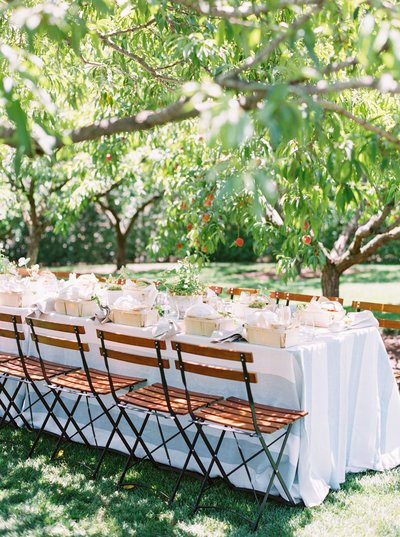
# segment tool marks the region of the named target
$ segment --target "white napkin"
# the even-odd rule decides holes
[[[35,313],[37,317],[39,317],[41,313],[47,313],[54,312],[55,308],[54,303],[54,297],[49,297],[35,303],[32,307],[35,308]]]
[[[107,306],[100,305],[100,308],[96,311],[92,317],[90,317],[91,320],[98,321],[100,324],[104,324],[108,322],[112,322],[109,316],[111,312],[110,308],[106,305]]]
[[[361,312],[352,312],[347,315],[344,320],[342,320],[330,323],[328,326],[329,331],[334,332],[340,332],[349,329],[355,329],[371,327],[378,327],[379,323],[371,311],[366,310]]]
[[[259,311],[250,314],[247,319],[247,323],[251,326],[260,327],[268,327],[272,323],[278,323],[278,316],[274,313],[270,311]]]
[[[0,291],[5,292],[25,292],[27,289],[28,280],[26,279],[22,279],[20,280],[16,278],[12,278],[8,279],[4,279],[0,280]]]
[[[349,313],[348,316],[351,321],[349,327],[354,329],[370,327],[378,327],[380,322],[376,319],[371,311],[365,310],[365,311]]]
[[[175,335],[181,331],[178,325],[174,320],[162,318],[152,329],[152,336],[155,338],[167,337],[171,337]]]
[[[227,342],[244,341],[248,341],[243,337],[244,331],[243,326],[239,326],[231,330],[216,330],[212,333],[211,338],[211,343],[222,343]]]
[[[206,319],[217,319],[221,317],[221,316],[214,308],[207,304],[202,303],[198,303],[190,307],[186,310],[186,316],[193,317],[200,317]]]
[[[113,308],[117,309],[126,310],[139,309],[143,309],[144,307],[143,303],[142,303],[134,297],[130,295],[125,295],[120,297],[114,302],[113,307]]]

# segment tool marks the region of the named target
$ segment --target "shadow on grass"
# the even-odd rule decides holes
[[[191,511],[199,489],[199,481],[185,476],[175,502],[170,507],[153,489],[137,487],[133,490],[117,490],[116,484],[126,459],[122,455],[108,454],[96,480],[88,479],[88,471],[73,463],[75,459],[93,465],[99,452],[76,444],[70,444],[65,452],[66,458],[53,463],[48,460],[54,446],[55,438],[44,437],[32,458],[26,461],[26,454],[34,437],[31,432],[5,427],[0,434],[0,466],[2,473],[0,492],[0,537],[28,536],[47,537],[61,535],[105,537],[109,535],[115,537],[209,537],[249,537],[253,534],[249,523],[234,514],[240,512],[253,519],[258,511],[252,495],[230,489],[223,482],[210,489],[205,500],[213,504],[217,503],[235,511],[201,510],[191,517]],[[339,493],[331,492],[322,505],[312,509],[301,507],[289,507],[272,501],[268,502],[256,535],[272,537],[292,537],[312,523],[314,519],[327,510],[339,512],[346,497],[342,493],[359,494],[362,486],[359,474],[349,474],[344,486]],[[176,475],[153,468],[149,463],[141,463],[134,469],[129,477],[147,485],[156,483],[159,490],[172,491]],[[15,445],[1,443],[3,439],[16,441]]]
[[[199,487],[199,482],[192,478],[185,478],[174,504],[169,507],[155,491],[137,486],[133,491],[117,490],[116,484],[126,459],[122,455],[108,454],[96,481],[88,479],[88,472],[72,460],[79,460],[90,466],[95,463],[97,451],[78,445],[69,445],[65,453],[67,458],[51,463],[49,457],[56,439],[48,437],[42,439],[33,457],[26,461],[26,456],[33,438],[32,433],[7,427],[1,430],[1,438],[16,441],[15,445],[3,443],[0,450],[0,466],[3,470],[0,491],[0,536],[28,535],[46,537],[55,534],[62,529],[66,534],[100,536],[104,535],[153,537],[164,536],[194,537],[198,535],[251,536],[250,526],[247,522],[231,513],[222,511],[201,510],[192,517],[191,512]],[[301,508],[290,508],[269,502],[261,523],[259,535],[292,535],[289,522],[294,517],[307,523],[308,517]],[[252,497],[248,494],[231,490],[222,483],[209,492],[211,503],[219,503],[254,518],[257,511]],[[176,477],[167,472],[155,469],[148,463],[142,463],[135,469],[133,479],[146,485],[156,483],[159,490],[171,491]]]

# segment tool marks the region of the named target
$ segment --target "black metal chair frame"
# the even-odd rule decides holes
[[[18,353],[19,354],[7,361],[7,363],[14,360],[20,360],[25,378],[10,374],[0,373],[6,380],[13,380],[19,382],[12,396],[7,391],[3,384],[1,390],[9,400],[9,404],[1,421],[0,426],[4,424],[4,419],[8,413],[14,425],[18,427],[16,420],[19,417],[27,429],[34,430],[32,407],[42,400],[41,394],[36,385],[37,382],[42,382],[42,380],[38,381],[32,378],[27,367],[21,345],[21,337],[18,328],[18,324],[22,324],[19,316],[11,315]],[[15,399],[22,385],[27,385],[27,392],[28,406],[20,410],[15,404]],[[30,394],[29,387],[33,388],[37,396],[36,401],[32,402]],[[40,366],[42,371],[43,377],[47,376],[47,371],[44,363],[40,361]],[[12,405],[18,412],[16,416],[11,416],[10,411]],[[31,419],[31,423],[29,423],[24,414],[29,411]],[[47,401],[42,401],[48,412],[50,408]],[[60,428],[61,424],[55,420],[58,427]],[[69,371],[74,370],[71,367]]]
[[[129,469],[143,461],[148,460],[154,467],[166,469],[170,471],[179,472],[179,469],[173,467],[168,450],[167,444],[179,436],[183,439],[188,449],[188,464],[192,456],[199,467],[202,477],[207,471],[200,458],[194,449],[192,444],[185,431],[194,424],[190,423],[184,426],[180,423],[179,418],[173,409],[171,404],[161,351],[160,340],[154,340],[154,344],[161,381],[168,410],[168,413],[137,406],[124,402],[120,401],[113,387],[112,379],[110,371],[109,360],[105,343],[103,331],[98,330],[98,336],[101,343],[101,347],[106,369],[108,371],[110,384],[115,402],[119,407],[121,412],[120,417],[123,416],[133,432],[135,439],[134,443],[128,453],[128,458],[118,482],[118,487],[129,489],[138,486],[142,486],[154,489],[154,487],[134,482],[124,482],[125,476]],[[150,450],[147,446],[143,438],[146,426],[151,415],[156,418],[158,428],[161,439],[161,443]],[[173,420],[177,428],[177,432],[165,439],[159,417],[165,419]],[[171,495],[157,490],[157,492],[167,499],[169,504],[172,503],[178,490],[181,478],[180,475]],[[146,415],[139,429],[133,422],[127,411]],[[164,449],[169,465],[161,464],[155,460],[154,453],[163,448]],[[146,455],[139,459],[135,454],[137,448],[140,444]],[[110,443],[115,430],[109,438]],[[120,420],[118,419],[116,424],[117,428]],[[106,453],[107,445],[104,451]]]
[[[250,489],[241,488],[240,490],[252,491],[259,508],[256,519],[252,520],[240,513],[233,511],[238,515],[252,524],[252,531],[256,530],[265,507],[275,478],[277,478],[287,497],[283,502],[293,506],[295,503],[279,470],[279,466],[290,434],[294,423],[289,423],[284,431],[269,443],[265,439],[265,433],[262,433],[258,424],[256,410],[251,388],[245,353],[240,352],[240,359],[247,396],[247,401],[250,407],[254,431],[236,428],[233,426],[219,425],[214,422],[208,422],[198,417],[192,410],[186,376],[185,365],[179,342],[173,342],[177,353],[181,376],[185,389],[189,411],[192,419],[197,428],[197,433],[193,441],[192,449],[194,450],[198,439],[201,437],[211,456],[211,460],[204,478],[192,512],[193,515],[198,509],[218,509],[231,510],[220,506],[210,505],[201,505],[200,502],[207,485],[211,486],[212,482],[209,478],[213,467],[217,465],[222,479],[229,487],[234,488],[229,478],[234,473],[244,466],[250,485]],[[264,492],[259,491],[255,489],[248,466],[250,462],[263,452],[272,468],[272,475]],[[226,472],[218,455],[224,439],[227,433],[232,433],[240,456],[241,461],[233,470]],[[239,442],[238,435],[242,435],[259,439],[261,447],[257,452],[246,458]],[[204,430],[208,426],[221,431],[215,448],[213,448]],[[283,438],[278,455],[275,461],[269,448]],[[183,477],[188,461],[186,460],[178,480]]]
[[[7,373],[0,373],[0,378],[3,380],[0,384],[0,395],[4,394],[9,404],[5,403],[0,397],[0,405],[4,413],[0,420],[0,429],[5,423],[9,423],[18,428],[17,418],[20,418],[26,428],[31,429],[31,425],[26,419],[21,410],[15,402],[15,400],[21,388],[30,382],[27,378],[25,379],[11,375]],[[15,315],[10,315],[13,325],[14,333],[10,332],[7,330],[2,330],[3,334],[7,333],[7,337],[15,338],[18,352],[18,354],[8,360],[4,360],[5,363],[19,358],[22,353],[20,342],[20,335],[18,329],[18,324],[22,324],[21,318]],[[17,382],[17,386],[12,394],[10,394],[6,387],[6,383],[10,380]],[[12,413],[12,408],[16,413],[14,416]]]
[[[61,443],[65,440],[73,441],[76,436],[80,437],[84,444],[88,447],[102,448],[98,446],[94,424],[99,419],[105,415],[114,429],[115,421],[109,412],[116,406],[113,403],[110,408],[105,405],[100,394],[97,393],[92,381],[89,367],[86,360],[85,353],[81,340],[78,326],[73,325],[73,329],[76,339],[82,363],[88,382],[91,391],[84,391],[54,384],[51,380],[45,373],[44,362],[41,355],[39,342],[32,319],[27,318],[40,362],[42,366],[43,374],[49,390],[42,398],[44,401],[49,392],[53,394],[54,398],[51,406],[46,405],[47,414],[43,422],[29,454],[32,454],[40,438],[44,432],[47,422],[51,418],[55,421],[60,431],[57,443],[51,455],[51,460],[53,460],[61,454],[60,449]],[[80,427],[74,417],[77,408],[82,399],[86,401],[89,419],[87,423]],[[103,411],[93,419],[90,408],[89,399],[94,397]],[[62,392],[77,396],[71,409],[68,408],[62,397]],[[67,417],[65,424],[61,425],[56,415],[55,410],[58,403]],[[83,431],[90,426],[96,446],[92,446]],[[92,472],[92,477],[95,477],[100,466],[98,464],[95,471],[80,461],[80,463]],[[68,427],[72,424],[75,430],[74,434],[67,434]],[[125,439],[120,435],[122,441],[128,445]],[[75,367],[71,372],[81,368]]]

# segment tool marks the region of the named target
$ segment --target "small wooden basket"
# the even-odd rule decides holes
[[[249,343],[263,345],[280,348],[285,348],[297,345],[301,342],[300,331],[298,327],[283,329],[257,327],[248,325],[246,326],[247,336],[247,340]]]
[[[328,327],[330,323],[337,321],[341,321],[345,316],[346,311],[329,311],[323,310],[319,312],[309,311],[305,309],[300,312],[299,317],[300,321],[312,323],[316,327]]]
[[[56,298],[54,302],[55,311],[57,313],[79,317],[92,316],[98,310],[98,306],[96,301],[92,300],[73,300],[61,298]]]
[[[137,327],[145,327],[154,325],[158,322],[159,318],[159,314],[157,310],[153,309],[134,310],[130,310],[112,309],[110,316],[111,321],[114,323],[132,326]]]
[[[18,308],[31,306],[34,302],[34,297],[31,291],[0,291],[0,306],[16,307]]]
[[[200,317],[186,316],[184,320],[185,329],[185,333],[188,334],[210,337],[215,330],[230,330],[234,329],[235,325],[235,320],[228,318],[208,319]]]

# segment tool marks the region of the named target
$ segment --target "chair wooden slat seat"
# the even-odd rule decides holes
[[[154,411],[169,412],[169,410],[162,383],[156,383],[125,394],[119,397],[120,401],[136,406],[148,409]],[[183,415],[188,414],[189,411],[184,389],[169,387],[168,392],[170,400],[170,404],[173,410],[176,414]],[[214,403],[223,397],[193,392],[191,392],[191,398],[192,409],[196,410]]]
[[[0,354],[0,363],[2,362],[6,362],[10,360],[17,359],[19,358],[19,356],[14,354],[2,352]]]
[[[233,397],[229,398],[208,408],[195,412],[197,417],[225,426],[253,431],[255,431],[250,406],[247,401]],[[273,433],[284,427],[305,416],[307,412],[284,409],[279,409],[260,404],[256,404],[257,422],[262,433]]]
[[[51,384],[84,392],[91,392],[91,387],[86,373],[83,368],[53,380]],[[90,368],[90,374],[91,382],[95,391],[99,394],[103,395],[111,393],[111,389],[108,374],[102,371],[97,370]],[[145,382],[146,379],[130,377],[116,374],[111,374],[112,381],[115,390],[118,390],[131,387],[139,383]]]
[[[14,359],[10,359],[7,361],[0,362],[0,373],[17,377],[24,380],[26,377],[25,371],[21,360],[18,356]],[[45,380],[44,379],[43,371],[40,362],[40,360],[34,357],[25,357],[24,359],[27,372],[31,379],[37,381]],[[74,370],[74,368],[56,363],[45,361],[43,363],[47,376],[51,378],[66,374]]]

